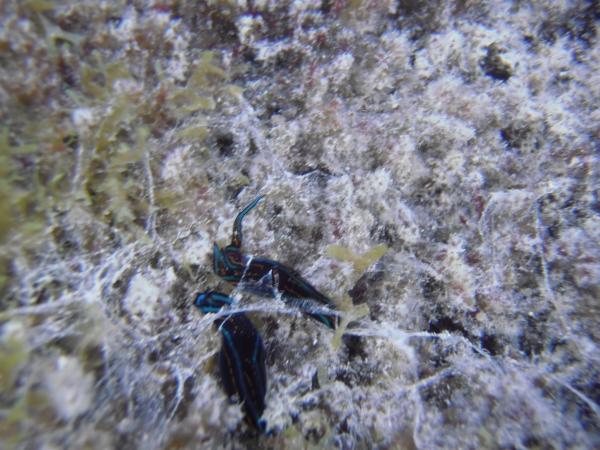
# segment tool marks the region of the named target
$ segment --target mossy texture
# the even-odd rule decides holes
[[[599,348],[600,342],[600,218],[599,163],[600,47],[598,2],[590,1],[242,1],[94,1],[9,0],[0,3],[0,448],[142,448],[146,449],[243,448],[600,448]],[[230,293],[264,337],[269,381],[265,414],[270,434],[255,437],[244,425],[241,405],[229,402],[220,386],[214,359],[220,346],[210,315],[203,317],[191,306],[196,292],[211,288]],[[280,301],[242,293],[212,274],[212,242],[229,243],[233,219],[243,205],[260,193],[266,198],[244,222],[244,253],[274,259],[293,268],[336,303],[344,325],[334,334]]]

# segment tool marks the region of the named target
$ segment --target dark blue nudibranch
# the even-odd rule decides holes
[[[257,430],[264,432],[266,428],[266,421],[261,418],[265,408],[265,399],[267,383],[264,346],[261,336],[252,323],[243,313],[230,313],[215,319],[214,324],[222,334],[222,346],[219,355],[219,366],[223,387],[229,397],[236,395],[243,404],[246,421]],[[232,299],[224,294],[213,291],[207,291],[197,295],[194,304],[202,313],[218,313],[223,306],[227,306],[232,303]]]
[[[231,244],[222,249],[215,243],[213,247],[213,268],[215,273],[227,281],[238,284],[243,288],[249,291],[265,295],[274,296],[279,292],[284,300],[293,303],[302,304],[303,301],[312,300],[331,308],[335,307],[331,299],[318,291],[296,271],[276,261],[260,257],[251,257],[242,253],[242,220],[258,203],[264,197],[258,196],[239,213],[234,222]],[[311,312],[305,305],[302,310],[311,317],[332,329],[336,328],[338,321],[337,315],[331,313]]]

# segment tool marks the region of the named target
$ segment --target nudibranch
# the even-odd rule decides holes
[[[213,269],[216,274],[227,281],[237,284],[245,290],[264,295],[275,296],[279,293],[284,301],[299,305],[306,314],[330,328],[335,329],[339,322],[338,317],[335,313],[322,312],[308,306],[312,300],[330,308],[336,307],[330,298],[321,293],[297,272],[281,263],[267,258],[250,256],[242,253],[242,222],[244,218],[259,202],[264,197],[258,196],[241,211],[235,218],[231,242],[228,246],[221,248],[214,242],[213,249]]]
[[[219,355],[219,368],[224,390],[229,397],[237,396],[243,407],[247,423],[260,432],[266,432],[266,421],[261,417],[265,409],[265,398],[267,386],[264,345],[260,334],[245,314],[241,313],[232,313],[219,316],[214,320],[214,324],[222,335],[222,345]],[[232,300],[228,295],[209,290],[198,294],[193,304],[203,313],[219,313],[222,307],[231,305]]]

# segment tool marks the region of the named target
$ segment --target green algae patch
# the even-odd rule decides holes
[[[193,113],[200,110],[208,110],[206,111],[214,110],[216,106],[214,99],[209,95],[201,95],[195,92],[193,88],[185,87],[173,91],[169,98],[170,105],[174,112],[178,112],[179,114],[184,113],[184,116],[190,113]]]
[[[360,255],[356,254],[351,250],[341,245],[331,245],[327,248],[326,253],[328,257],[343,262],[348,261],[352,263],[354,271],[354,275],[358,278],[373,264],[386,254],[389,249],[386,244],[380,244],[373,247]],[[341,319],[340,324],[331,340],[333,349],[337,351],[340,347],[342,337],[350,323],[360,319],[369,315],[370,311],[367,304],[353,305],[350,297],[346,294],[338,309],[345,312]]]
[[[185,128],[180,129],[176,133],[176,137],[181,139],[194,141],[195,142],[201,142],[205,139],[208,134],[208,130],[206,126],[198,124],[199,125],[191,125]]]
[[[345,333],[349,324],[354,321],[358,320],[369,315],[370,311],[368,305],[365,303],[358,305],[353,305],[350,297],[346,294],[341,304],[338,309],[345,312],[341,319],[340,323],[331,341],[332,348],[336,351],[340,348],[342,337]]]
[[[193,89],[210,87],[214,79],[215,80],[221,80],[226,78],[227,76],[224,70],[213,63],[214,53],[210,51],[204,51],[201,56],[200,61],[193,72],[188,81],[187,87]]]
[[[116,103],[104,117],[101,122],[96,135],[96,150],[99,152],[107,151],[114,142],[121,128],[130,124],[136,116],[136,112],[133,108],[132,101],[133,100],[124,96]]]
[[[352,263],[356,274],[361,274],[369,267],[386,254],[389,249],[386,244],[380,244],[375,246],[366,252],[360,255],[356,254],[351,250],[343,246],[334,244],[328,247],[326,253],[328,257],[341,261],[348,261]]]
[[[42,13],[47,12],[52,10],[56,7],[53,2],[45,0],[27,0],[22,3],[23,7],[27,8],[34,12],[38,13]]]
[[[12,145],[9,140],[9,133],[8,128],[4,127],[0,135],[0,242],[4,241],[15,227],[18,218],[22,216],[27,216],[36,211],[35,202],[35,196],[37,192],[33,192],[17,187],[27,181],[23,175],[17,160],[30,157],[38,147],[33,144]]]
[[[201,111],[213,111],[217,105],[214,98],[215,87],[220,86],[223,80],[227,80],[227,75],[225,71],[216,65],[213,61],[214,56],[212,52],[202,52],[200,60],[195,68],[192,72],[185,86],[177,88],[171,85],[168,89],[167,102],[172,115],[180,119],[184,118],[191,114]]]
[[[55,416],[52,410],[48,398],[38,387],[28,391],[13,404],[10,408],[3,411],[2,420],[0,420],[0,441],[4,444],[3,449],[22,448],[22,443],[28,434],[27,429],[31,427],[33,423],[48,426],[52,426],[56,423]]]
[[[232,99],[236,101],[240,101],[243,98],[244,88],[241,87],[236,85],[230,84],[225,87],[225,93]]]
[[[91,56],[90,63],[84,63],[81,68],[80,79],[82,93],[88,96],[86,100],[105,101],[110,98],[114,91],[113,87],[115,82],[120,79],[133,79],[132,75],[125,63],[121,61],[106,63],[98,51],[94,51]]]
[[[16,448],[22,440],[24,436],[21,425],[26,421],[28,414],[26,407],[26,402],[25,398],[22,398],[12,406],[5,414],[2,421],[0,421],[0,440],[2,440],[8,449]]]
[[[8,196],[4,194],[7,190],[3,185],[0,189],[2,191],[2,195],[0,197],[0,242],[6,238],[13,226],[14,221],[12,215],[12,208]],[[0,287],[2,286],[1,275],[0,277]]]
[[[6,266],[5,262],[0,260],[0,293],[6,285],[9,279],[8,272],[7,274]],[[1,210],[0,213],[1,215]]]
[[[10,338],[5,342],[0,345],[0,390],[3,391],[10,389],[16,379],[17,373],[20,368],[27,358],[27,352],[22,342],[14,338]]]

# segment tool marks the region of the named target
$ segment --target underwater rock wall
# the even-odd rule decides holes
[[[347,448],[598,448],[600,444],[600,208],[598,176],[600,144],[600,4],[596,1],[217,1],[12,1],[0,3],[0,439],[2,448]],[[245,252],[273,258],[295,268],[337,303],[345,318],[360,316],[365,304],[369,311],[339,336],[280,302],[240,293],[212,274],[212,242],[228,243],[235,214],[259,192],[266,198],[245,220]],[[254,436],[245,426],[241,407],[228,401],[220,386],[215,360],[221,342],[209,316],[202,316],[191,306],[196,292],[210,288],[230,292],[258,327],[265,341],[269,382],[265,415],[272,436]]]

